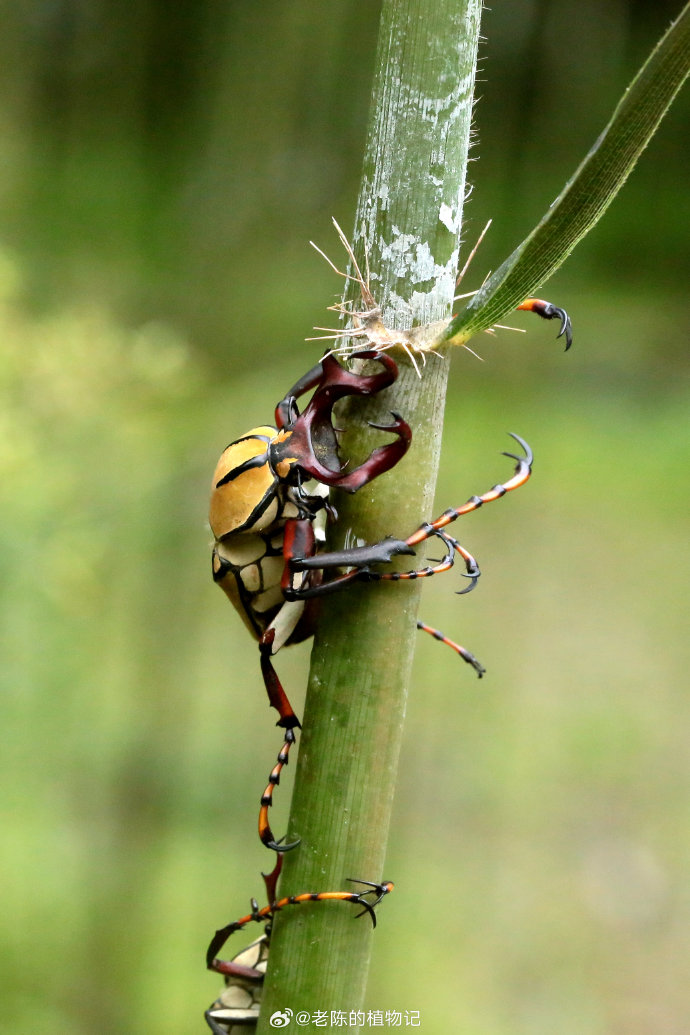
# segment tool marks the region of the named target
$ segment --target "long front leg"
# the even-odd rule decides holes
[[[301,557],[297,550],[289,562],[290,577],[283,584],[284,595],[290,600],[305,599],[338,591],[351,582],[357,580],[387,580],[396,581],[430,576],[448,570],[453,564],[455,553],[459,553],[463,558],[473,587],[479,574],[479,570],[473,557],[455,540],[441,530],[452,521],[489,503],[524,485],[531,475],[533,456],[531,449],[523,439],[511,433],[524,451],[523,457],[509,452],[504,454],[517,462],[513,478],[502,484],[498,484],[481,496],[473,496],[461,507],[448,509],[434,521],[424,523],[404,541],[390,537],[368,546]],[[372,566],[388,563],[395,556],[415,553],[415,547],[433,536],[443,539],[449,549],[444,559],[435,565],[400,573],[374,571]],[[296,573],[324,570],[347,567],[351,570],[314,586],[308,583],[297,585],[292,580]]]
[[[414,547],[434,535],[441,529],[458,518],[479,508],[485,504],[501,498],[508,493],[524,485],[530,477],[534,460],[532,451],[526,441],[517,435],[510,433],[524,451],[524,456],[506,452],[502,454],[515,460],[516,466],[513,477],[504,483],[495,485],[492,489],[480,496],[473,496],[462,506],[458,508],[450,508],[434,521],[422,524],[418,530],[405,540],[408,546]]]

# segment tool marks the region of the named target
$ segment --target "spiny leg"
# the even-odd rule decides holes
[[[267,902],[272,903],[276,901],[277,897],[277,884],[282,870],[283,862],[283,856],[278,853],[274,867],[268,874],[262,872],[261,875],[264,881],[266,892]]]
[[[474,588],[480,575],[476,560],[459,542],[445,532],[433,530],[428,535],[435,535],[443,541],[447,548],[445,556],[431,566],[402,572],[381,573],[372,569],[370,565],[387,563],[395,556],[403,554],[414,554],[414,550],[406,542],[389,537],[374,545],[346,549],[342,551],[319,553],[312,556],[291,558],[289,565],[291,573],[320,569],[324,571],[344,567],[351,567],[350,571],[316,584],[296,587],[288,580],[283,586],[283,591],[288,601],[332,594],[354,581],[409,580],[444,572],[453,566],[455,552],[459,553],[465,562],[467,576],[472,583],[459,593],[468,593]]]
[[[426,624],[421,621],[417,621],[417,628],[431,635],[439,641],[445,644],[458,653],[460,657],[474,668],[480,678],[485,674],[486,670],[473,654],[456,642],[449,639],[439,630]]]

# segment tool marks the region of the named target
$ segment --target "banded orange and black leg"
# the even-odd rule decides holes
[[[445,556],[441,559],[423,568],[409,570],[402,572],[386,572],[368,571],[360,573],[360,578],[373,581],[390,581],[411,580],[428,577],[447,571],[454,565],[456,552],[462,557],[466,568],[466,577],[470,579],[470,583],[462,590],[458,591],[458,595],[463,595],[473,590],[477,583],[481,573],[475,558],[454,538],[438,528],[429,533],[429,537],[434,536],[442,540],[447,548]]]
[[[372,924],[376,926],[375,908],[385,896],[395,888],[391,881],[372,882],[359,880],[352,882],[366,885],[366,890],[358,892],[347,892],[343,891],[331,892],[307,893],[282,898],[260,909],[255,899],[251,899],[251,912],[234,922],[216,931],[207,949],[206,964],[208,969],[222,974],[237,975],[236,965],[231,961],[225,961],[218,958],[218,954],[230,936],[252,922],[269,922],[276,913],[289,906],[296,906],[311,902],[340,901],[363,907],[357,917],[367,913],[370,917]],[[373,895],[374,901],[368,900]]]
[[[515,434],[510,433],[522,448],[524,452],[523,456],[512,453],[505,452],[504,455],[516,461],[516,467],[513,477],[504,483],[495,485],[492,489],[480,496],[473,496],[462,506],[458,508],[450,508],[434,521],[422,524],[419,529],[405,540],[407,546],[414,547],[438,533],[440,529],[464,515],[480,508],[485,504],[501,498],[510,492],[524,485],[530,477],[534,458],[531,449],[524,439]]]
[[[325,570],[349,566],[350,571],[313,586],[284,586],[284,593],[289,600],[306,599],[335,592],[356,579],[371,581],[411,579],[425,577],[448,570],[452,565],[456,551],[463,557],[471,584],[463,592],[473,588],[480,573],[475,560],[458,542],[441,530],[460,517],[502,497],[525,484],[530,477],[533,463],[533,454],[525,440],[511,433],[524,452],[523,456],[507,452],[502,454],[517,461],[513,477],[480,496],[472,496],[463,506],[446,510],[434,521],[424,523],[404,541],[390,537],[372,545],[304,557],[294,556],[289,563],[291,573],[297,573],[318,569]],[[447,545],[447,554],[438,564],[400,573],[375,571],[371,566],[388,563],[395,555],[414,554],[415,547],[431,537],[441,538]]]
[[[261,804],[258,823],[259,836],[263,844],[268,848],[277,852],[285,852],[297,847],[300,843],[299,839],[285,844],[283,839],[276,839],[272,831],[268,817],[268,809],[271,808],[274,788],[279,784],[282,770],[288,763],[289,750],[296,741],[296,735],[293,729],[287,729],[284,736],[284,740],[274,766],[269,775],[269,782],[261,798]]]
[[[456,642],[445,636],[441,631],[418,620],[416,628],[429,634],[452,649],[466,662],[472,666],[480,678],[485,674],[486,670],[474,655],[468,650]]]
[[[296,742],[296,729],[300,727],[300,723],[293,710],[272,663],[271,654],[275,630],[269,628],[260,639],[260,650],[261,668],[270,703],[279,713],[278,726],[284,729],[284,739],[275,764],[269,775],[269,782],[261,797],[258,830],[261,841],[268,848],[278,852],[287,852],[299,844],[299,840],[284,844],[282,839],[276,839],[272,831],[268,818],[268,810],[272,804],[274,788],[279,784],[282,770],[288,764],[290,747]]]

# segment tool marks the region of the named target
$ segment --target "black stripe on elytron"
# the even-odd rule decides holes
[[[250,434],[241,437],[229,444],[226,448],[247,441],[255,440],[262,441],[268,444],[272,441],[274,436],[270,436]]]
[[[234,480],[244,473],[249,470],[258,468],[268,464],[268,452],[251,458],[238,466],[232,469],[221,479],[217,482],[215,487],[218,488]]]
[[[276,499],[279,505],[278,512],[274,521],[271,526],[272,529],[281,519],[285,502],[280,496],[277,490],[280,481],[277,475],[273,474],[274,479],[271,488],[267,490],[259,504],[258,503],[245,522],[230,534],[234,534],[252,526],[271,504]]]

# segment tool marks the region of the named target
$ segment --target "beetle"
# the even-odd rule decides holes
[[[224,975],[226,987],[204,1016],[214,1035],[232,1035],[233,1026],[255,1024],[260,1010],[262,987],[269,954],[272,917],[278,912],[289,906],[296,906],[311,902],[340,901],[363,907],[357,917],[368,914],[375,928],[376,924],[375,908],[394,888],[393,882],[385,880],[378,882],[355,880],[350,882],[363,885],[364,890],[331,892],[307,893],[278,899],[276,889],[282,866],[283,855],[278,855],[275,866],[270,874],[262,874],[266,888],[268,905],[261,909],[253,898],[250,913],[216,931],[207,949],[206,958],[207,969]],[[217,955],[231,935],[251,922],[266,923],[264,933],[230,960],[220,960]]]
[[[375,544],[332,552],[323,552],[318,522],[338,519],[327,495],[331,487],[353,492],[396,465],[408,449],[413,433],[400,414],[393,412],[390,425],[370,424],[373,429],[393,434],[394,440],[378,447],[360,464],[352,468],[341,462],[333,416],[334,404],[347,397],[372,397],[391,385],[398,376],[397,366],[389,354],[371,349],[354,352],[355,359],[372,361],[382,369],[370,375],[346,370],[332,354],[325,357],[293,386],[275,408],[275,426],[258,426],[233,442],[223,451],[212,479],[209,521],[214,537],[212,560],[213,578],[230,599],[259,645],[261,669],[270,704],[279,714],[277,725],[284,730],[283,743],[260,803],[259,836],[266,847],[282,853],[299,844],[275,839],[268,818],[272,797],[300,725],[271,660],[282,646],[302,641],[312,635],[318,597],[340,590],[355,581],[394,581],[425,577],[450,569],[459,554],[471,583],[462,592],[473,590],[480,573],[475,559],[444,529],[447,524],[523,485],[530,478],[533,456],[528,444],[517,435],[512,435],[524,452],[503,454],[517,461],[512,478],[423,524],[405,540],[388,537]],[[399,555],[415,554],[415,548],[431,537],[441,539],[447,552],[439,563],[404,572],[385,572],[377,569]],[[540,299],[528,299],[519,306],[547,319],[559,318],[567,349],[572,341],[570,320],[564,310]],[[417,625],[454,649],[481,677],[485,670],[470,652],[421,622]],[[314,393],[301,414],[297,399],[310,390]]]

